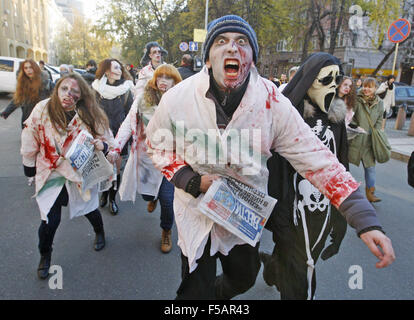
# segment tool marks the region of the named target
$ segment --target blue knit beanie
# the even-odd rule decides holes
[[[259,50],[256,33],[248,23],[242,18],[236,15],[227,15],[211,21],[208,25],[206,39],[204,45],[203,54],[205,63],[208,58],[210,48],[213,43],[215,38],[220,34],[228,32],[236,32],[241,33],[247,36],[250,44],[253,50],[253,59],[256,64]]]

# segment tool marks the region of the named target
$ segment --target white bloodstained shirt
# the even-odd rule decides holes
[[[178,170],[188,165],[201,175],[210,174],[232,177],[261,191],[267,193],[268,171],[266,164],[271,155],[270,150],[275,150],[288,160],[299,174],[306,178],[316,187],[337,207],[359,186],[351,175],[324,144],[315,135],[286,97],[281,94],[273,83],[259,76],[255,67],[252,67],[249,83],[242,99],[225,130],[220,133],[216,121],[216,108],[213,100],[206,97],[210,82],[208,69],[204,67],[202,71],[177,85],[164,94],[158,107],[147,127],[147,137],[148,153],[156,166],[169,181]],[[178,244],[189,262],[190,273],[197,267],[196,260],[201,257],[209,235],[211,235],[211,255],[220,252],[225,255],[237,244],[245,244],[242,240],[221,227],[198,210],[197,206],[203,195],[197,198],[176,187],[174,202],[175,219],[178,231]]]

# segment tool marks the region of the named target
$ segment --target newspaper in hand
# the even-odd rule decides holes
[[[348,126],[346,126],[347,134],[347,139],[350,140],[351,140],[360,134],[365,134],[367,133],[364,129],[360,127],[354,128],[352,128]]]
[[[222,178],[214,181],[200,202],[198,208],[201,212],[220,225],[249,244],[255,246],[260,239],[264,227],[277,201],[277,200],[260,191],[232,178]]]
[[[78,135],[67,152],[65,156],[68,160],[74,169],[80,176],[82,180],[82,190],[84,191],[89,189],[95,185],[109,178],[113,173],[113,167],[106,159],[103,153],[100,151],[95,152],[92,135],[86,130],[82,130]]]
[[[113,187],[115,191],[116,190],[117,190],[116,182],[117,180],[117,169],[115,163],[113,166],[113,173],[111,176],[104,180],[99,183],[98,191],[100,192],[104,192],[109,190],[109,189]]]

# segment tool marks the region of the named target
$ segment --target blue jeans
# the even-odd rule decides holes
[[[375,186],[375,180],[376,176],[375,171],[375,166],[367,168],[364,167],[365,179],[365,183],[367,188],[370,188]]]
[[[173,225],[174,219],[173,201],[174,199],[174,185],[169,182],[164,176],[159,190],[157,198],[160,200],[161,210],[160,222],[160,226],[162,229],[167,231],[171,229]],[[145,195],[143,193],[142,198],[146,201],[151,201],[155,200],[155,196]]]

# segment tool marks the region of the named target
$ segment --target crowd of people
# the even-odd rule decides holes
[[[320,255],[325,260],[338,253],[348,225],[355,229],[359,237],[379,260],[377,267],[382,268],[391,264],[395,258],[390,239],[385,234],[371,203],[381,201],[375,194],[375,166],[377,161],[371,136],[375,130],[382,131],[388,109],[395,104],[393,76],[378,87],[376,79],[366,78],[361,83],[343,75],[340,61],[328,53],[313,53],[299,66],[294,66],[278,80],[261,77],[255,66],[258,61],[259,49],[256,33],[246,21],[239,16],[227,15],[210,22],[203,50],[204,67],[198,72],[194,71],[192,57],[184,54],[179,69],[165,62],[168,52],[155,41],[146,45],[139,72],[131,65],[110,57],[97,64],[94,60],[88,61],[85,73],[81,76],[68,65],[60,65],[61,78],[54,84],[50,75],[31,59],[23,60],[12,102],[0,115],[6,119],[17,107],[22,109],[22,153],[25,176],[35,180],[35,197],[40,210],[41,224],[38,231],[40,259],[37,272],[39,278],[46,279],[50,265],[54,236],[60,222],[62,206],[69,206],[71,217],[85,215],[96,233],[93,247],[97,252],[105,247],[105,233],[100,209],[108,205],[112,216],[120,213],[116,198],[118,193],[121,201],[135,201],[138,194],[147,202],[147,212],[153,212],[160,201],[161,252],[168,253],[172,248],[171,232],[175,221],[182,260],[182,282],[177,291],[177,299],[230,299],[253,287],[262,262],[266,284],[277,286],[283,299],[313,299],[316,290],[315,265]],[[197,205],[213,183],[222,177],[231,177],[279,200],[265,227],[273,233],[275,247],[271,254],[259,251],[260,242],[252,246],[203,214]],[[84,191],[82,181],[64,155],[83,129],[92,135],[96,152],[103,152],[115,169],[112,186],[100,194],[97,186]],[[247,164],[234,161],[234,149],[225,147],[227,138],[232,130],[240,131],[261,129],[260,143],[253,138],[248,141],[248,153],[260,152],[260,157]],[[198,130],[199,136],[210,138],[214,131],[213,148],[224,152],[225,163],[200,161],[200,155],[209,155],[211,141],[204,143],[184,136],[191,130]],[[365,172],[365,198],[349,171],[349,163],[359,166],[361,161]],[[159,139],[159,131],[174,132],[164,142]],[[221,261],[223,273],[216,277],[216,259]],[[257,170],[255,174],[242,174],[250,165]],[[325,242],[331,234],[331,245],[325,248]],[[123,157],[127,163],[122,171]]]

